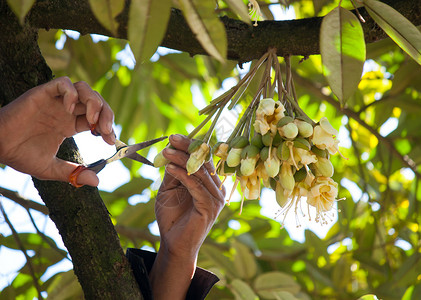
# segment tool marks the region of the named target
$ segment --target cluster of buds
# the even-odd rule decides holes
[[[284,105],[279,101],[275,101],[270,98],[261,99],[255,113],[254,136],[250,139],[245,136],[237,136],[227,143],[221,142],[216,144],[213,149],[214,155],[221,158],[217,166],[217,171],[220,176],[231,176],[236,175],[236,182],[234,190],[239,181],[242,190],[243,198],[256,199],[260,197],[261,181],[264,186],[275,190],[276,200],[282,208],[281,212],[286,215],[292,207],[297,212],[300,207],[301,198],[306,197],[308,206],[314,206],[316,210],[315,222],[327,223],[327,214],[332,208],[338,194],[338,184],[331,178],[334,171],[333,166],[329,159],[329,155],[338,152],[338,141],[334,138],[338,133],[324,116],[316,125],[308,118],[298,116],[294,117],[286,115]]]

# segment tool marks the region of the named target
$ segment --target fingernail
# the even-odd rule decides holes
[[[175,135],[171,135],[172,140],[177,142],[181,140],[182,138],[183,137],[179,134],[173,134]]]
[[[93,124],[96,124],[99,118],[99,112],[96,112],[94,115],[93,120]]]
[[[77,104],[74,103],[73,102],[69,108],[69,112],[72,114],[75,108],[75,105]]]
[[[168,169],[174,170],[176,168],[173,164],[169,164],[165,167]]]
[[[174,149],[170,148],[166,148],[165,150],[166,154],[174,155],[176,152]]]
[[[112,126],[112,122],[108,122],[110,123],[107,123],[106,128],[107,126],[108,133],[112,133],[113,129]]]

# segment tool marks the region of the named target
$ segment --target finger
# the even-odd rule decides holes
[[[74,107],[73,115],[78,116],[87,114],[86,113],[86,105],[83,104],[79,102],[79,103],[76,104],[75,109]]]
[[[70,182],[69,181],[70,174],[75,170],[75,168],[80,165],[70,162],[66,161],[56,158],[53,162],[51,168],[52,172],[50,180],[57,180],[66,182]],[[89,170],[85,170],[80,173],[77,179],[77,183],[83,185],[97,186],[99,184],[99,180],[95,172]]]
[[[170,144],[176,149],[181,150],[187,153],[188,152],[188,148],[191,142],[191,140],[184,136],[180,134],[170,135],[169,140]]]
[[[74,84],[78,94],[80,102],[86,105],[86,118],[90,124],[96,124],[99,118],[102,109],[103,103],[102,99],[98,95],[98,93],[94,92],[89,85],[85,82],[80,81]]]
[[[175,177],[168,172],[167,173],[167,168],[161,185],[159,190],[162,191],[166,190],[170,190],[176,188],[180,185],[180,181]],[[166,169],[168,166],[167,164]]]
[[[203,183],[204,185],[214,197],[218,198],[225,197],[221,194],[221,190],[219,189],[220,185],[217,185],[205,167],[202,166],[198,171],[190,176],[199,178]],[[172,163],[185,170],[187,161],[189,157],[189,155],[183,151],[169,148],[165,148],[163,152],[164,157],[171,161]]]
[[[207,207],[207,209],[218,209],[213,213],[217,214],[224,204],[223,197],[221,201],[220,197],[215,197],[203,182],[199,178],[195,176],[188,176],[186,170],[180,167],[170,163],[167,167],[168,174],[169,173],[178,179],[188,190],[193,198],[199,203]],[[218,201],[209,201],[209,197],[216,200]]]
[[[225,188],[222,183],[219,177],[216,172],[216,170],[211,160],[207,162],[205,162],[204,166],[207,170],[215,184],[219,187],[219,190],[222,191],[222,192],[225,197],[225,192],[226,194]]]
[[[109,105],[102,97],[98,92],[95,92],[101,100],[103,103],[101,112],[99,118],[98,122],[99,130],[102,134],[109,135],[113,133],[114,133],[113,130],[112,125],[114,121],[114,114],[110,106]]]
[[[78,93],[71,81],[68,77],[60,77],[49,82],[45,84],[45,90],[51,97],[55,97],[59,96],[63,98],[63,103],[66,109],[69,113],[73,113],[75,107],[78,102]]]

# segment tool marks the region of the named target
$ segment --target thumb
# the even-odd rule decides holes
[[[62,181],[69,182],[70,176],[75,169],[80,165],[57,158],[53,164],[52,168],[54,177],[53,179]],[[99,185],[99,180],[95,172],[88,170],[83,170],[77,177],[77,184],[82,185],[87,185],[95,187]]]

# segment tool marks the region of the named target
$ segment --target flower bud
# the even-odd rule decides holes
[[[229,144],[229,146],[232,148],[241,148],[241,149],[247,146],[249,143],[247,138],[243,136],[236,136]]]
[[[269,158],[264,161],[264,165],[267,173],[269,177],[275,177],[279,172],[281,163],[276,154],[277,150],[277,148],[272,148],[272,152],[270,158]]]
[[[192,154],[194,152],[202,145],[203,141],[199,140],[193,140],[190,144],[188,148],[188,153]]]
[[[255,146],[261,149],[264,146],[262,140],[262,135],[258,133],[255,133],[255,134],[252,138],[250,142],[250,144]]]
[[[256,168],[256,163],[258,159],[258,157],[249,157],[241,160],[241,165],[240,170],[242,175],[245,176],[249,176],[253,174],[255,172]]]
[[[228,155],[229,144],[223,142],[219,142],[213,147],[213,151],[214,155],[223,159],[226,159]]]
[[[163,152],[161,151],[155,156],[154,161],[153,163],[155,167],[159,168],[169,163],[169,160],[167,159],[163,156]]]
[[[227,159],[226,161],[229,167],[235,167],[239,165],[241,160],[241,155],[242,149],[240,148],[232,148],[228,153]]]
[[[275,194],[277,203],[283,208],[288,202],[289,200],[289,195],[286,195],[285,192],[284,188],[282,186],[279,182],[276,182]]]
[[[284,162],[281,167],[279,176],[279,180],[283,188],[286,190],[292,191],[294,189],[295,181],[294,177],[292,172],[291,165],[285,162]]]
[[[202,143],[196,150],[191,153],[186,165],[186,167],[188,175],[193,174],[198,171],[205,161],[207,157],[210,152],[210,148],[209,145],[201,141]]]
[[[248,145],[243,149],[241,153],[241,157],[242,159],[249,158],[253,158],[259,155],[260,151],[260,149],[255,146],[251,145]]]
[[[281,136],[286,138],[289,139],[294,139],[298,134],[298,130],[297,126],[293,123],[289,123],[283,126],[278,129]]]
[[[282,127],[290,123],[294,122],[294,119],[292,117],[288,116],[285,116],[281,118],[277,124],[278,127]]]
[[[299,119],[295,119],[294,122],[296,125],[298,129],[300,136],[304,137],[305,138],[310,137],[313,133],[313,126],[307,122]]]
[[[316,163],[314,163],[315,166],[318,173],[321,173],[315,175],[321,176],[319,175],[326,177],[332,177],[334,173],[334,168],[330,160],[326,158],[320,157],[319,157]]]

